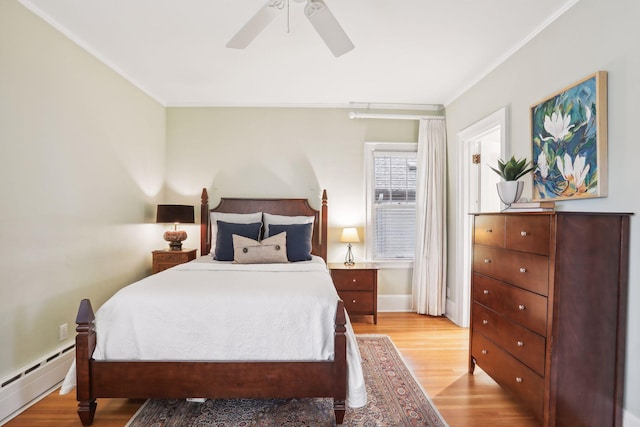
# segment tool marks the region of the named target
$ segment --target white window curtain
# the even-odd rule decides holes
[[[413,305],[417,313],[437,316],[444,315],[446,306],[446,266],[447,262],[446,231],[446,133],[445,120],[441,118],[421,118],[419,128],[417,162],[416,229],[415,257],[413,275]]]

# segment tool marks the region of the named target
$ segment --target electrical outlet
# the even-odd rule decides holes
[[[59,340],[62,341],[66,340],[68,337],[68,325],[69,324],[65,323],[59,326]]]

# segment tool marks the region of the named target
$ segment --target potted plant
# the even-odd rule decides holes
[[[524,158],[518,160],[513,155],[508,161],[498,160],[498,169],[490,166],[490,168],[503,178],[504,181],[497,183],[497,188],[499,196],[503,203],[508,206],[515,202],[521,197],[524,185],[524,182],[517,180],[534,169],[533,163]]]

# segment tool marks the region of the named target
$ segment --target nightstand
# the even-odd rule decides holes
[[[188,262],[196,258],[196,249],[187,249],[183,250],[156,250],[152,252],[153,258],[152,274],[154,274],[180,264]]]
[[[377,324],[377,278],[378,268],[375,264],[369,263],[358,263],[352,266],[347,266],[342,263],[330,263],[329,266],[334,284],[340,297],[344,302],[347,313],[355,315],[373,315],[374,324]]]

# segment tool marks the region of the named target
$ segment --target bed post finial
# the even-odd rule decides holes
[[[320,256],[327,262],[328,236],[328,219],[327,192],[325,188],[322,193],[321,219],[321,229],[320,233],[321,241],[321,252]]]
[[[95,316],[89,299],[82,299],[76,319],[77,326],[76,345],[76,386],[78,405],[78,414],[81,421],[84,426],[92,425],[97,405],[96,400],[92,393],[90,377],[90,365],[93,352],[95,348],[96,340],[94,325]]]
[[[343,299],[338,301],[335,320],[334,341],[334,356],[335,370],[333,402],[333,407],[337,424],[342,425],[346,410],[347,378],[347,357],[346,328],[346,317]]]
[[[210,249],[209,232],[209,211],[208,198],[209,200],[207,189],[203,187],[201,195],[201,215],[200,224],[201,222],[200,231],[200,255],[203,256],[209,254]]]

